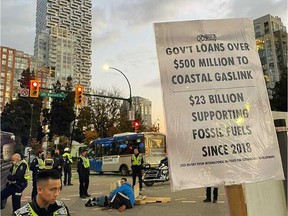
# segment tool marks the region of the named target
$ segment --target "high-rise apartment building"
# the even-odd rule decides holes
[[[6,103],[10,103],[13,98],[18,98],[18,93],[20,93],[20,85],[18,81],[21,77],[22,72],[28,68],[30,68],[32,63],[32,56],[21,51],[12,48],[1,46],[0,49],[1,74],[0,100],[0,107],[1,111],[2,111]]]
[[[152,104],[150,100],[137,96],[136,97],[132,97],[132,110],[134,111],[136,119],[140,117],[143,125],[147,127],[152,127]]]
[[[287,32],[286,28],[279,17],[274,17],[269,14],[262,17],[258,18],[253,21],[255,33],[257,49],[259,53],[260,58],[267,86],[269,97],[271,97],[272,93],[271,89],[275,86],[275,82],[279,81],[281,74],[285,68],[287,71]]]
[[[72,76],[73,80],[81,83],[84,87],[86,92],[90,92],[91,81],[91,41],[92,43],[91,34],[92,29],[91,24],[92,16],[91,12],[92,6],[91,0],[37,0],[36,19],[36,36],[34,48],[34,54],[38,61],[38,67],[47,67],[51,72],[51,77],[55,77],[55,80],[59,80],[60,82],[64,82],[68,76]]]

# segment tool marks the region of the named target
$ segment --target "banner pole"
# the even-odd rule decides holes
[[[247,216],[247,212],[244,195],[243,192],[242,185],[232,185],[230,186],[225,186],[225,191],[228,203],[229,213],[230,216]]]

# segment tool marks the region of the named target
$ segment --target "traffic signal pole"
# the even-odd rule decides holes
[[[131,96],[128,98],[119,97],[113,96],[102,95],[96,94],[83,93],[83,95],[87,96],[91,96],[103,98],[108,98],[112,99],[121,100],[129,102],[129,104],[130,106],[132,102],[132,98]],[[62,90],[59,90],[59,92],[70,93],[76,92],[74,91]],[[55,89],[47,88],[40,87],[41,90],[52,90],[52,91]]]

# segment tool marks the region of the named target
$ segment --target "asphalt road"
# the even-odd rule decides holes
[[[133,209],[129,209],[121,213],[117,210],[103,211],[98,207],[84,207],[88,199],[83,199],[79,198],[79,186],[77,173],[73,173],[72,182],[74,186],[64,186],[62,191],[58,199],[64,201],[73,216],[110,215],[117,215],[121,214],[137,216],[147,215],[162,216],[228,216],[228,210],[227,201],[226,201],[223,187],[219,188],[219,194],[218,203],[203,203],[205,196],[205,189],[193,189],[176,192],[171,192],[169,182],[155,184],[151,187],[145,187],[141,193],[145,196],[156,197],[171,197],[172,201],[168,203],[152,203],[141,205],[136,205]],[[120,179],[121,175],[110,174],[102,175],[92,174],[90,177],[89,193],[94,197],[102,194],[109,195],[110,184]],[[30,201],[30,199],[32,188],[32,181],[23,193],[22,200],[22,205]],[[11,197],[8,199],[6,208],[0,211],[2,216],[10,216],[12,213],[12,206]],[[131,182],[132,178],[128,175],[128,181]]]

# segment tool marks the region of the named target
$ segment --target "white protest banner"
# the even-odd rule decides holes
[[[262,69],[256,47],[253,25],[251,19],[226,19],[224,20],[211,20],[158,23],[154,24],[158,59],[163,93],[167,132],[167,146],[171,176],[171,186],[173,191],[183,189],[257,182],[270,179],[284,179],[277,139]]]

